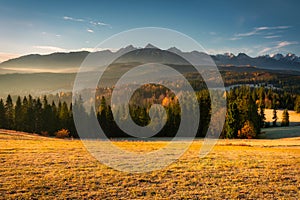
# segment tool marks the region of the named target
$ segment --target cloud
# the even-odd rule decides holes
[[[293,41],[278,41],[280,42],[275,42],[270,45],[264,47],[262,46],[258,47],[263,50],[258,51],[257,55],[262,55],[268,53],[282,52],[282,48],[290,45],[294,45],[299,44],[299,42]]]
[[[63,52],[67,50],[59,47],[51,46],[33,46],[34,49],[38,49],[43,50],[55,52]]]
[[[279,35],[271,35],[263,37],[266,39],[270,39],[282,37]]]
[[[62,52],[71,52],[86,51],[93,52],[98,51],[109,50],[114,52],[115,51],[119,50],[120,49],[108,48],[96,48],[86,47],[75,49],[69,49],[53,46],[34,46],[31,48],[42,50],[43,52],[41,53],[45,53]],[[1,52],[0,54],[1,56]]]
[[[100,26],[107,26],[111,28],[111,25],[103,22],[101,21],[91,20],[87,20],[79,18],[75,18],[67,16],[64,16],[63,19],[69,21],[80,22],[84,23],[88,26],[89,25],[91,25],[95,27]],[[88,32],[90,32],[89,30]]]
[[[92,33],[93,33],[95,32],[91,29],[87,29],[87,32]]]
[[[231,37],[233,38],[229,38],[229,40],[234,41],[242,39],[241,37]]]
[[[83,22],[86,20],[83,19],[70,17],[68,16],[64,16],[63,19],[66,20],[78,22]]]
[[[287,46],[292,45],[298,44],[298,42],[294,41],[291,42],[287,41],[280,41],[282,42],[278,42],[278,44],[274,47],[277,49]]]
[[[258,33],[258,30],[253,30],[253,31],[245,33],[240,33],[234,35],[237,37],[245,37],[255,35]]]
[[[278,30],[291,28],[291,26],[276,26],[272,27],[264,26],[262,27],[257,27],[252,30],[252,31],[244,33],[238,33],[234,35],[237,37],[247,37],[260,34],[263,31],[274,30]]]
[[[94,26],[110,26],[110,25],[103,22],[95,21],[89,21],[90,24]]]
[[[271,50],[273,49],[269,47],[267,47],[265,48],[257,53],[259,54],[257,55],[261,55],[266,53],[270,51]]]

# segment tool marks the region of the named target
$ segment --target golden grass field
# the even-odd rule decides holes
[[[220,140],[207,157],[203,158],[198,157],[202,141],[198,140],[194,142],[189,150],[176,162],[164,169],[149,173],[135,174],[116,171],[105,166],[92,157],[85,149],[80,140],[67,140],[48,138],[22,133],[0,131],[0,199],[7,199],[299,199],[300,195],[300,138],[295,138],[272,140]],[[164,142],[114,142],[119,146],[140,151],[146,151],[160,147]]]
[[[296,113],[295,111],[291,110],[287,111],[289,112],[289,117],[290,125],[300,125],[300,113]],[[267,122],[271,122],[272,124],[273,118],[272,120],[273,114],[273,109],[265,109],[265,114],[266,120]],[[282,120],[282,116],[283,110],[277,110],[277,115],[278,119],[277,122],[279,126]]]

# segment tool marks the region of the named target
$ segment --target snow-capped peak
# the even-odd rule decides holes
[[[224,53],[224,56],[226,56],[230,58],[232,58],[236,56],[232,53]]]
[[[281,54],[279,53],[275,54],[271,54],[270,57],[271,58],[276,59],[274,60],[279,60],[285,57]]]

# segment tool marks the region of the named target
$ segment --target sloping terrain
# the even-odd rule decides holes
[[[78,140],[65,140],[42,137],[24,133],[8,132],[0,130],[0,199],[38,199],[42,198],[49,199],[137,199],[178,199],[183,198],[202,199],[297,199],[300,195],[300,175],[300,155],[299,140],[292,139],[269,140],[221,140],[205,158],[199,158],[199,150],[203,140],[195,141],[189,150],[177,161],[167,168],[149,173],[136,174],[120,172],[107,167],[96,160],[86,151],[82,143]],[[132,142],[116,141],[115,144],[128,150],[148,151],[159,148],[165,142]]]

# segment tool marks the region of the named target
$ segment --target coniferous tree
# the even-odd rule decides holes
[[[61,108],[59,110],[59,117],[60,125],[60,129],[63,128],[67,128],[67,124],[69,116],[69,112],[67,103],[65,102],[64,102],[61,104]]]
[[[77,133],[73,118],[73,107],[71,102],[69,110],[69,116],[67,124],[68,129],[70,132],[70,136],[74,138],[78,138],[79,137]]]
[[[108,134],[107,131],[108,131],[107,126],[106,116],[107,112],[107,107],[106,100],[104,96],[102,96],[99,108],[98,120],[100,124],[100,125],[106,134]]]
[[[294,110],[298,113],[300,113],[300,95],[298,95],[295,101],[295,103]]]
[[[4,104],[2,99],[0,99],[0,128],[5,128],[6,121],[6,117]]]
[[[22,112],[21,117],[22,121],[21,130],[24,131],[29,131],[28,113],[29,112],[28,107],[28,101],[26,96],[25,95],[22,101]]]
[[[111,106],[109,105],[107,106],[106,115],[106,122],[107,130],[108,130],[111,132],[107,134],[110,136],[110,137],[114,135],[112,134],[116,134],[115,122],[113,116],[112,109],[111,111]]]
[[[264,111],[264,107],[262,104],[260,107],[260,116],[259,114],[260,122],[260,126],[261,128],[265,127],[265,121],[266,119]]]
[[[252,121],[253,126],[255,130],[255,133],[258,134],[260,133],[260,116],[258,115],[258,111],[257,106],[251,97],[248,102],[248,118],[247,118],[251,123]]]
[[[275,107],[273,110],[273,118],[272,116],[273,122],[272,121],[273,127],[276,127],[278,125],[276,123],[278,118],[277,115],[277,111]]]
[[[46,96],[45,95],[43,99],[42,114],[42,126],[41,131],[45,132],[46,135],[50,135],[51,133],[51,127],[54,126],[52,116],[52,112],[51,105],[49,105],[48,101]]]
[[[283,112],[282,117],[282,121],[281,126],[289,126],[289,114],[287,109],[286,108]]]
[[[238,133],[239,127],[239,111],[236,103],[234,102],[232,103],[230,103],[229,106],[227,113],[226,126],[226,133],[225,137],[228,138],[236,138]]]
[[[41,133],[42,129],[43,119],[42,120],[43,114],[43,109],[42,104],[40,98],[38,98],[32,102],[35,102],[33,103],[34,117],[34,132],[37,133]]]
[[[84,133],[85,134],[81,134],[80,137],[87,138],[92,138],[97,137],[97,133],[91,133],[86,130],[90,129],[90,118],[88,112],[87,113],[83,105],[83,100],[81,96],[79,96],[79,97],[75,99],[74,105],[72,108],[73,114],[77,116],[74,116],[74,123],[81,123],[81,126],[76,126],[76,127],[80,133]],[[81,121],[76,121],[79,120]]]
[[[199,136],[204,137],[208,129],[209,124],[211,116],[210,113],[210,99],[208,91],[204,91],[203,93],[202,91],[199,97],[200,101],[199,99],[200,118],[199,131],[198,129],[199,133],[196,135]]]
[[[21,98],[22,97],[18,96],[15,107],[15,112],[14,117],[15,115],[15,129],[18,130],[22,130],[22,125],[23,123],[22,118],[23,120],[22,111],[22,105]]]
[[[51,116],[51,123],[53,123],[53,127],[52,125],[50,131],[51,135],[55,135],[53,134],[61,128],[59,126],[60,122],[59,124],[58,112],[58,108],[55,103],[56,102],[52,101],[51,108],[52,113]]]
[[[266,106],[265,105],[265,89],[262,87],[260,87],[257,92],[258,92],[258,96],[260,101],[260,105]]]
[[[33,99],[31,95],[29,95],[28,98],[28,105],[27,109],[28,109],[26,117],[26,121],[28,126],[28,130],[26,131],[33,133],[31,132],[35,132],[34,128],[35,126],[35,116],[34,103]]]
[[[14,108],[11,96],[9,94],[6,100],[5,108],[6,120],[5,128],[10,129],[14,129]]]

